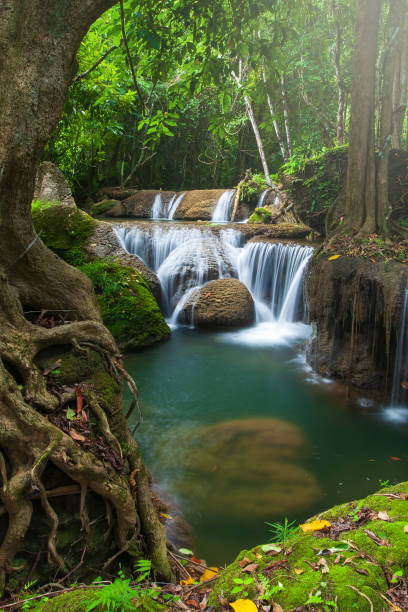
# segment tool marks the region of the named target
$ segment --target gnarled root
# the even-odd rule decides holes
[[[137,445],[128,429],[123,415],[110,413],[110,406],[105,406],[91,387],[84,388],[84,396],[97,421],[98,430],[105,441],[123,460],[124,468],[120,471],[112,464],[97,457],[49,420],[48,415],[62,410],[62,405],[75,399],[71,392],[57,397],[47,385],[47,378],[35,364],[36,355],[45,349],[69,345],[81,348],[90,345],[99,349],[115,367],[115,376],[119,377],[122,370],[118,349],[108,330],[98,321],[78,321],[48,329],[34,325],[25,319],[16,292],[8,283],[4,274],[0,274],[0,474],[1,480],[0,499],[3,506],[0,513],[8,513],[8,524],[0,545],[0,592],[3,592],[8,573],[13,571],[12,563],[23,543],[31,523],[33,512],[32,497],[39,497],[50,527],[48,537],[48,562],[66,574],[65,562],[58,553],[58,535],[59,517],[50,501],[43,479],[47,463],[80,487],[79,513],[85,538],[89,528],[86,500],[87,491],[91,490],[104,500],[110,515],[113,508],[112,522],[117,550],[111,551],[110,559],[101,559],[101,563],[112,561],[138,543],[140,549],[146,546],[156,572],[167,579],[171,578],[170,566],[167,558],[165,533],[152,502],[148,476],[141,459]],[[132,484],[128,477],[132,473]]]

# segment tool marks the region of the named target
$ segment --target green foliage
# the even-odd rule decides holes
[[[233,595],[238,594],[243,598],[248,597],[248,592],[247,587],[250,585],[254,584],[254,579],[251,577],[240,579],[242,578],[233,578],[233,582],[234,582],[236,586],[231,590],[231,594]]]
[[[246,201],[251,205],[255,205],[259,199],[261,192],[268,188],[264,174],[259,173],[255,173],[250,175],[249,179],[242,184],[240,197],[241,201]]]
[[[31,208],[32,212],[33,212],[46,209],[52,206],[59,205],[61,204],[57,201],[41,200],[34,200],[32,203]]]
[[[289,522],[286,516],[283,522],[276,522],[274,523],[266,522],[269,528],[270,538],[271,542],[281,542],[285,546],[288,540],[293,534],[296,529],[296,521]]]

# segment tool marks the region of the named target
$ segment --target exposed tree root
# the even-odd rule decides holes
[[[70,345],[83,352],[86,345],[95,348],[107,357],[112,374],[119,379],[123,371],[118,350],[112,336],[99,321],[77,321],[49,329],[34,325],[25,319],[16,291],[9,285],[5,274],[0,274],[0,472],[1,481],[0,499],[8,516],[8,525],[0,547],[0,594],[4,590],[7,576],[13,569],[13,560],[20,549],[31,523],[33,506],[30,500],[34,495],[39,497],[50,526],[48,537],[48,561],[65,573],[68,571],[58,551],[58,516],[51,504],[42,478],[48,462],[80,487],[79,513],[84,534],[90,530],[86,504],[87,491],[91,490],[105,501],[107,510],[108,532],[114,527],[116,550],[105,563],[111,563],[138,543],[140,551],[144,541],[157,573],[169,580],[171,573],[166,550],[165,532],[152,503],[148,474],[142,462],[136,442],[129,432],[124,417],[116,412],[114,434],[111,425],[111,407],[102,404],[93,389],[87,388],[83,392],[89,408],[96,417],[98,430],[105,441],[124,461],[125,468],[120,472],[110,463],[102,461],[91,452],[86,450],[49,420],[48,415],[61,410],[63,406],[75,401],[75,394],[69,392],[61,394],[55,393],[47,385],[47,377],[35,364],[35,358],[41,350]]]

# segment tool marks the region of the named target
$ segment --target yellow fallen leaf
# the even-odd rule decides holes
[[[301,575],[304,571],[303,569],[295,568],[294,569],[294,570],[297,575]]]
[[[218,567],[211,567],[205,570],[205,571],[200,578],[200,582],[204,582],[208,580],[209,580],[215,576],[216,576],[219,571]]]
[[[194,584],[195,581],[194,580],[190,575],[187,579],[180,580],[180,585],[182,586]]]
[[[243,599],[239,599],[234,602],[230,603],[230,605],[234,610],[236,612],[258,612],[258,608],[257,607],[251,600]]]
[[[328,259],[329,261],[333,261],[336,260],[342,256],[339,254],[335,254],[337,255],[330,256]]]
[[[300,527],[304,533],[308,533],[310,532],[323,530],[328,528],[332,525],[329,521],[325,520],[316,520],[309,523],[307,523],[300,525]]]
[[[171,519],[174,518],[169,515],[165,513],[160,513],[161,516],[167,519]]]

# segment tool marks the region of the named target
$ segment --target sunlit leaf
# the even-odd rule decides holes
[[[215,577],[219,571],[218,567],[211,567],[205,570],[205,571],[200,578],[200,582],[204,582],[211,579]]]
[[[263,552],[265,552],[274,551],[280,553],[282,549],[276,545],[274,544],[265,544],[264,546],[263,544],[261,548]]]
[[[336,260],[342,256],[339,254],[335,254],[337,255],[334,255],[328,258],[329,261],[333,261]]]
[[[316,520],[309,523],[307,523],[300,525],[300,527],[304,533],[308,533],[327,529],[331,526],[330,522],[326,520]]]
[[[194,584],[195,581],[194,580],[190,575],[187,579],[180,580],[180,585],[182,586]]]
[[[186,548],[181,548],[180,547],[179,552],[184,555],[188,555],[192,556],[194,554],[193,551],[190,550]]]
[[[258,608],[257,607],[251,600],[245,599],[239,599],[234,602],[230,603],[230,605],[235,611],[236,612],[258,612]]]

